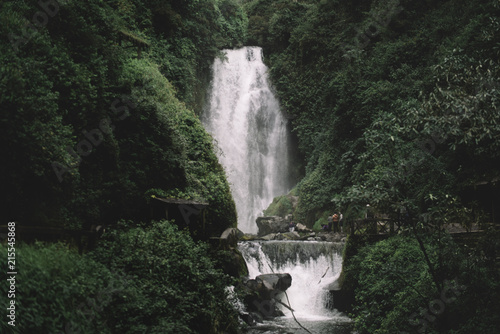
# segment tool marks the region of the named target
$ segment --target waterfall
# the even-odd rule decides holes
[[[219,160],[224,167],[230,184],[238,215],[238,228],[247,233],[257,233],[256,219],[272,201],[274,197],[285,194],[290,188],[289,182],[287,121],[280,112],[279,103],[270,88],[266,67],[262,60],[262,49],[257,47],[246,47],[236,50],[225,50],[224,59],[216,58],[213,65],[213,77],[207,106],[204,110],[201,119],[207,131],[211,133],[220,149]]]
[[[254,278],[258,275],[269,273],[289,273],[292,277],[292,285],[287,291],[288,296],[296,317],[308,319],[324,319],[338,316],[338,312],[327,309],[330,297],[328,289],[339,277],[342,266],[342,255],[343,243],[290,241],[255,241],[251,242],[240,242],[238,246],[248,266],[250,278]],[[291,312],[286,309],[282,309],[286,315],[291,316]],[[286,299],[282,301],[287,303]]]

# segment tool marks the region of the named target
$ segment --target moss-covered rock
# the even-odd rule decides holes
[[[290,214],[293,215],[298,203],[299,199],[296,189],[294,189],[287,194],[280,196],[274,198],[273,201],[265,211],[264,209],[264,216],[274,216],[285,217]]]

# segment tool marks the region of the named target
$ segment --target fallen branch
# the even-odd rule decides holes
[[[322,279],[324,278],[326,274],[329,269],[329,267],[328,267],[323,275],[320,279],[318,283],[319,284],[320,284]]]
[[[274,300],[275,301],[282,305],[291,311],[294,312],[294,311],[290,306],[275,298],[273,298]]]
[[[285,306],[290,310],[295,321],[300,327],[310,334],[312,334],[310,331],[301,324],[300,323],[296,318],[294,314],[294,310],[291,307],[289,299],[287,294],[285,290],[284,293],[287,299],[288,305],[287,305],[280,301],[274,298],[274,300]],[[274,271],[270,265],[268,264],[269,267],[274,274]],[[326,271],[325,274],[324,273],[323,278],[326,274]],[[327,271],[329,268],[328,266]]]
[[[294,319],[300,327],[306,331],[307,332],[311,334],[313,334],[310,331],[301,324],[300,323],[296,318],[294,314],[294,312],[291,308],[290,302],[287,294],[285,290],[284,292],[288,302],[289,306],[288,308],[291,310],[292,314],[292,315]]]

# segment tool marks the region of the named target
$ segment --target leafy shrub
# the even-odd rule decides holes
[[[277,216],[284,217],[289,214],[293,214],[293,206],[291,201],[288,195],[283,195],[274,198],[272,203],[270,204],[268,208],[264,210],[264,215],[267,216]]]
[[[186,231],[178,231],[175,225],[162,221],[147,227],[130,227],[122,221],[118,228],[106,233],[95,251],[86,255],[80,255],[60,244],[19,245],[16,249],[16,266],[17,270],[15,295],[16,319],[15,333],[209,333],[236,332],[239,326],[237,314],[228,301],[226,287],[233,283],[230,278],[214,267],[214,262],[210,259],[207,245],[194,242]],[[7,294],[8,284],[0,284],[1,305],[8,305]],[[7,246],[0,245],[0,256],[7,259]],[[2,333],[12,329],[5,320],[0,325]],[[3,282],[8,278],[4,270],[0,275]]]
[[[328,224],[328,220],[326,218],[322,217],[323,218],[318,219],[314,224],[312,228],[315,232],[323,231],[323,226]]]
[[[1,322],[0,327],[3,333],[10,332],[13,328],[15,333],[110,333],[114,331],[106,325],[107,314],[114,299],[125,293],[125,283],[121,277],[86,256],[82,256],[60,244],[45,245],[41,244],[31,245],[21,244],[16,247],[16,268],[17,268],[15,297],[16,317],[15,327],[10,327],[5,320]],[[1,305],[7,305],[7,284],[0,284]],[[7,249],[6,245],[0,245],[0,253],[3,259],[7,258]],[[2,271],[0,277],[3,283],[7,280],[6,272]]]
[[[345,262],[344,284],[355,289],[356,299],[353,315],[357,330],[361,333],[392,333],[402,331],[410,333],[419,333],[424,327],[427,333],[494,333],[499,329],[500,321],[497,310],[500,293],[497,270],[490,260],[471,254],[464,254],[452,240],[447,234],[424,238],[424,243],[434,268],[434,276],[439,280],[437,286],[415,238],[408,236],[396,236],[362,248],[359,253]]]
[[[355,270],[357,274],[355,278],[350,278],[357,280],[355,318],[356,326],[361,333],[373,333],[379,330],[384,331],[399,329],[405,329],[405,322],[411,313],[416,311],[419,304],[425,303],[430,292],[428,287],[432,285],[431,279],[426,272],[425,262],[416,242],[410,238],[397,237],[379,242],[374,245],[363,248],[352,262],[357,264],[345,271]]]
[[[236,223],[236,214],[225,175],[214,154],[210,136],[205,132],[192,108],[200,107],[206,91],[210,66],[220,47],[241,43],[245,35],[246,19],[240,3],[233,0],[197,0],[181,1],[131,0],[110,1],[91,0],[81,3],[62,1],[45,24],[36,24],[36,31],[27,30],[26,21],[44,12],[37,1],[3,1],[0,6],[0,34],[5,37],[0,40],[0,106],[5,115],[0,120],[3,156],[12,156],[2,167],[0,193],[7,199],[6,208],[0,214],[4,221],[21,221],[25,224],[86,229],[97,221],[108,224],[121,219],[147,219],[144,195],[150,189],[160,189],[165,192],[202,197],[211,203],[207,220],[217,231]],[[83,133],[103,129],[102,138],[78,152],[78,145],[88,139]],[[136,43],[146,46],[139,57]],[[103,120],[110,120],[106,126],[101,126]],[[121,112],[127,107],[130,115]]]
[[[173,225],[166,221],[152,223],[150,226],[128,228],[126,223],[121,222],[118,229],[107,234],[92,255],[98,261],[102,262],[110,269],[125,274],[130,288],[137,293],[137,297],[132,299],[124,298],[114,305],[112,325],[116,332],[143,332],[147,330],[153,333],[219,333],[225,331],[234,332],[238,326],[237,315],[227,300],[225,287],[231,284],[231,280],[220,271],[215,269],[212,261],[207,255],[207,244],[194,243],[186,231],[180,231]]]

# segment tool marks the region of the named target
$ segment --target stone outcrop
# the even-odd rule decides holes
[[[295,231],[307,233],[305,232],[313,232],[313,230],[308,228],[304,225],[300,223],[297,223],[295,227]]]
[[[236,278],[242,277],[248,275],[248,268],[244,259],[241,253],[237,248],[237,244],[240,238],[245,234],[241,231],[236,228],[228,228],[223,232],[219,238],[214,238],[216,243],[218,241],[217,249],[226,251],[228,256],[227,256],[220,260],[224,273],[225,273]]]
[[[259,230],[258,235],[261,236],[267,235],[273,233],[283,233],[288,231],[289,227],[289,222],[287,219],[277,216],[272,216],[268,217],[258,217],[256,221]]]
[[[315,235],[323,241],[334,242],[340,242],[344,241],[345,236],[339,233],[324,232],[320,232]]]
[[[241,237],[240,237],[239,241],[249,241],[260,240],[260,237],[256,236],[258,235],[250,234],[245,234]]]
[[[275,235],[274,240],[300,240],[301,238],[300,234],[298,232],[292,231],[294,232],[290,232],[280,233]]]
[[[271,319],[278,316],[284,316],[277,306],[281,294],[291,286],[292,278],[290,274],[284,273],[279,274],[266,274],[260,275],[253,279],[247,280],[244,284],[248,291],[247,295],[245,296],[244,301],[251,318],[255,321],[259,321],[261,319]]]
[[[348,313],[352,311],[352,305],[354,305],[355,299],[354,291],[346,289],[347,288],[343,287],[339,279],[329,285],[327,289],[329,290],[331,298],[330,297],[331,302],[329,306],[331,309],[335,309],[341,312]]]
[[[242,235],[239,239],[241,241],[248,241],[261,240],[265,241],[278,240],[292,240],[315,241],[340,242],[346,242],[346,237],[344,234],[327,232],[322,232],[316,233],[309,229],[296,229],[291,232],[287,230],[286,232],[276,232],[263,235],[259,236],[255,235],[247,234]]]
[[[268,300],[274,298],[278,294],[285,291],[290,287],[292,282],[292,278],[290,274],[262,274],[253,279],[248,280],[245,284],[249,288],[253,291],[258,293],[261,298]]]
[[[328,238],[324,236],[320,237],[316,236],[316,232],[310,232],[306,234],[300,234],[296,231],[291,232],[277,233],[271,233],[260,237],[256,235],[246,234],[240,237],[239,241],[250,241],[261,240],[265,241],[278,240],[293,240],[314,241],[337,241],[334,237]]]
[[[352,312],[352,306],[355,302],[355,298],[354,291],[338,289],[336,290],[330,290],[330,292],[332,303],[331,308],[346,313]]]

